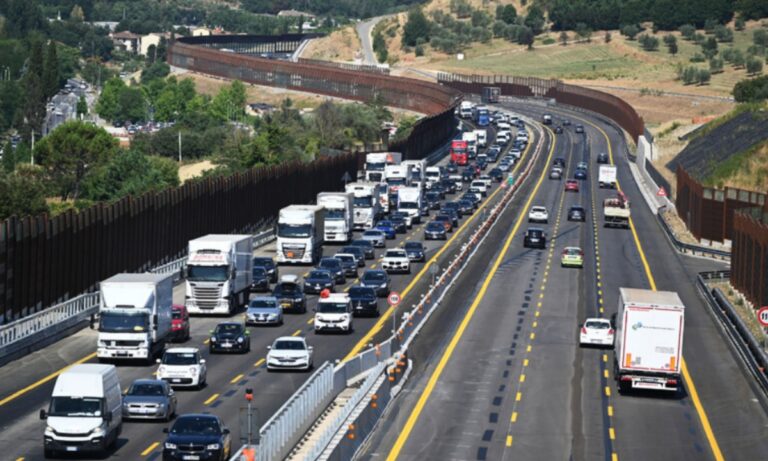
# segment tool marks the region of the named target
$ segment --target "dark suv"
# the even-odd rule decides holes
[[[529,248],[533,248],[546,249],[546,235],[543,229],[539,228],[529,228],[524,235],[524,247]]]
[[[218,416],[207,414],[186,414],[178,417],[171,428],[162,430],[168,435],[163,446],[162,461],[170,461],[194,459],[223,461],[229,459],[231,447],[230,431],[224,425],[222,421]]]
[[[259,267],[264,269],[267,274],[269,278],[270,283],[276,283],[278,279],[279,275],[279,270],[273,259],[270,257],[253,257],[253,267],[255,268]]]

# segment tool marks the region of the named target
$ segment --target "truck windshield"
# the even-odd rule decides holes
[[[310,237],[312,230],[311,224],[293,225],[281,223],[278,226],[278,237],[289,238],[305,238]]]
[[[383,171],[385,168],[386,163],[384,162],[367,162],[365,168],[368,171]]]
[[[387,178],[387,183],[391,186],[396,186],[405,185],[406,183],[405,178]]]
[[[341,209],[328,209],[326,212],[326,219],[333,220],[344,220],[345,218],[345,210]]]
[[[201,281],[222,282],[228,280],[228,275],[227,266],[207,266],[187,265],[187,281]]]
[[[365,196],[363,197],[354,197],[354,199],[353,204],[355,208],[370,208],[372,205],[372,197],[370,196]]]
[[[49,409],[49,416],[58,417],[71,417],[86,416],[99,417],[102,413],[103,402],[101,398],[89,397],[79,397],[59,396],[57,397],[52,397]]]
[[[320,302],[317,308],[319,313],[344,313],[348,312],[348,303],[342,303]]]
[[[103,311],[100,316],[100,322],[99,331],[104,332],[143,332],[148,330],[149,324],[149,317],[147,313],[143,312],[135,313]]]
[[[419,207],[417,202],[399,202],[399,208],[402,209],[418,209]]]

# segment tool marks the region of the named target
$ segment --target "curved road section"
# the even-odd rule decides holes
[[[386,15],[372,18],[357,23],[355,29],[360,39],[362,48],[364,63],[366,65],[377,65],[379,64],[372,46],[372,29],[382,20],[390,17],[393,15]]]

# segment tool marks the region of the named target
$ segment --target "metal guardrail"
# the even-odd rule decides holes
[[[749,371],[755,378],[763,393],[768,397],[768,357],[764,348],[752,334],[731,304],[719,288],[711,289],[707,282],[715,280],[728,280],[731,271],[716,271],[714,272],[702,272],[697,275],[697,287],[721,325],[723,325],[726,335],[734,347],[735,352],[739,355]]]
[[[662,211],[667,207],[662,206],[658,210],[656,217],[665,233],[672,244],[678,251],[684,254],[689,254],[695,256],[702,256],[725,260],[730,260],[731,256],[730,252],[682,242],[675,236],[668,224],[662,215]]]

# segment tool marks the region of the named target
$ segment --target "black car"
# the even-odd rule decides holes
[[[347,245],[342,248],[340,252],[341,253],[351,254],[355,256],[357,263],[357,267],[364,267],[366,258],[365,253],[362,247],[353,245]]]
[[[323,257],[320,261],[317,266],[318,269],[324,269],[329,271],[334,278],[335,282],[340,284],[346,283],[346,276],[340,260],[333,257]]]
[[[401,211],[394,211],[390,213],[390,219],[400,219],[404,220],[406,223],[406,225],[409,221],[407,212]],[[411,225],[406,227],[411,228],[413,224],[414,219],[412,217],[410,220],[411,224]]]
[[[568,119],[563,119],[562,123],[564,126],[568,126],[571,125],[571,121]]]
[[[304,292],[310,294],[319,294],[322,290],[327,289],[334,293],[335,289],[335,281],[330,271],[322,269],[316,269],[309,272],[309,273],[304,279]]]
[[[476,194],[467,192],[469,193],[465,193],[462,197],[463,200],[468,200],[473,203],[473,205],[476,209],[479,205],[480,200],[479,198]]]
[[[273,295],[278,299],[279,303],[283,308],[283,312],[291,312],[306,313],[306,297],[300,285],[294,281],[281,281],[274,286]]]
[[[224,322],[218,324],[215,329],[210,331],[209,346],[209,353],[222,352],[236,352],[246,353],[250,351],[250,334],[244,324],[235,322]]]
[[[166,428],[162,431],[168,435],[163,445],[163,461],[183,461],[193,459],[201,460],[222,461],[229,459],[231,452],[231,439],[229,429],[225,427],[222,420],[217,416],[210,414],[186,414],[178,417],[170,429]]]
[[[441,179],[441,184],[446,192],[447,193],[455,193],[457,189],[456,190],[456,185],[454,181],[453,181],[448,178],[443,178],[445,179]]]
[[[581,125],[576,125],[575,130],[576,133],[579,134],[583,134],[584,132],[584,127]]]
[[[379,316],[378,299],[377,294],[375,289],[371,287],[360,285],[355,285],[350,288],[348,293],[352,306],[354,316],[366,315],[367,316]]]
[[[568,221],[580,221],[584,222],[586,217],[586,213],[585,209],[581,206],[573,206],[569,209],[567,217]]]
[[[432,185],[431,191],[435,192],[440,195],[439,196],[440,200],[446,199],[445,198],[445,194],[446,196],[447,191],[445,187],[442,183],[438,182],[437,182]]]
[[[442,206],[441,211],[446,210],[452,210],[456,212],[459,218],[463,217],[463,212],[462,212],[458,203],[459,202],[453,201],[455,202],[450,202],[446,203]]]
[[[276,283],[278,279],[279,275],[279,271],[277,266],[274,261],[271,257],[253,257],[253,268],[259,267],[264,269],[269,277],[271,283]]]
[[[562,134],[563,132],[563,128],[561,126],[557,126],[556,128],[555,126],[554,133],[557,134]]]
[[[360,280],[362,286],[373,288],[375,291],[377,296],[384,297],[389,294],[390,278],[386,271],[382,270],[366,270]]]
[[[440,207],[440,195],[436,192],[430,191],[425,194],[424,199],[426,208],[430,210],[438,210]]]
[[[426,254],[426,250],[424,246],[421,242],[405,242],[404,249],[410,261],[415,262],[421,262],[425,261]]]
[[[269,276],[266,271],[263,267],[255,267],[252,269],[253,279],[250,289],[251,292],[266,292],[270,290],[270,280]]]
[[[565,159],[563,158],[555,158],[553,161],[553,166],[564,168],[565,168],[566,164]]]
[[[443,208],[437,215],[436,220],[441,220],[437,219],[442,215],[447,215],[450,219],[452,227],[458,227],[459,223],[459,216],[457,210],[448,208]]]
[[[393,228],[395,229],[396,233],[407,233],[407,223],[405,217],[397,215],[399,216],[390,217],[389,221]]]
[[[470,182],[473,178],[474,180],[475,175],[473,171],[469,169],[465,169],[461,174],[463,183],[464,182]]]
[[[504,174],[500,168],[496,167],[492,169],[491,169],[488,174],[491,178],[497,182],[501,182],[503,180]]]
[[[468,215],[472,213],[473,212],[475,208],[474,204],[471,200],[462,198],[456,202],[459,204],[459,208],[462,212],[464,215]]]
[[[447,233],[446,228],[442,222],[432,221],[427,224],[424,231],[424,240],[447,240]]]
[[[486,160],[484,159],[478,159],[476,163],[477,167],[480,171],[484,171],[487,167],[488,164]]]
[[[603,152],[602,152],[600,153],[599,153],[596,160],[598,164],[605,164],[609,163],[609,157],[607,153]]]
[[[340,260],[345,273],[345,276],[349,277],[356,278],[358,274],[358,266],[357,259],[354,255],[348,254],[343,254],[337,253],[334,257]]]
[[[582,180],[586,180],[587,178],[587,174],[586,170],[580,168],[575,170],[574,174],[574,178],[577,179]]]
[[[375,255],[375,251],[373,245],[370,241],[364,240],[355,240],[350,243],[350,246],[356,246],[362,248],[364,255],[365,259],[368,260],[373,259]]]
[[[543,229],[539,228],[529,228],[524,235],[524,247],[529,248],[533,248],[546,249],[546,235]]]
[[[455,163],[451,162],[450,161],[446,167],[446,170],[449,174],[458,172],[458,167]]]

